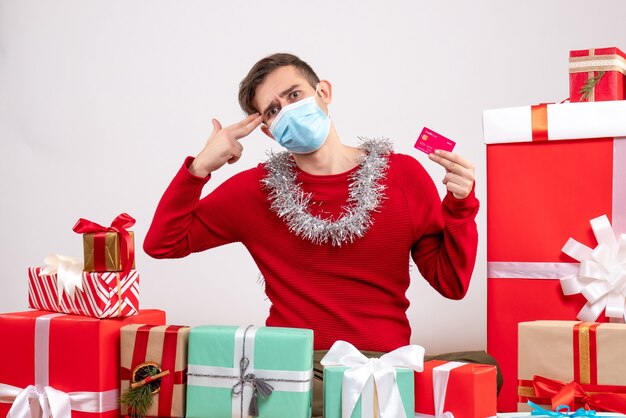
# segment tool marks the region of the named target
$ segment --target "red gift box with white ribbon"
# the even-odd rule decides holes
[[[502,369],[504,383],[498,402],[499,412],[516,411],[517,367],[517,326],[519,322],[544,319],[575,320],[587,301],[582,294],[564,295],[560,279],[578,274],[581,263],[561,251],[570,237],[590,248],[596,247],[597,241],[589,221],[606,214],[616,234],[626,232],[626,123],[626,101],[605,101],[601,102],[554,104],[487,110],[483,114],[484,141],[487,145],[487,250],[488,266],[487,324],[488,352],[495,357]],[[606,321],[605,315],[599,315],[597,321]]]
[[[423,372],[415,373],[415,418],[450,418],[496,418],[496,396],[497,390],[495,366],[460,362],[450,362],[439,360],[425,361]]]
[[[137,315],[116,319],[102,319],[42,311],[34,311],[0,314],[0,333],[2,340],[0,347],[0,416],[5,416],[10,412],[13,417],[31,417],[53,416],[57,418],[114,418],[119,416],[120,356],[120,328],[126,324],[141,323],[160,325],[165,323],[165,312],[157,310],[142,310]]]

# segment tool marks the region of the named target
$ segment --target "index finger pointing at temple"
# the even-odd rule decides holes
[[[261,124],[262,120],[261,115],[256,114],[256,116],[253,114],[248,117],[239,123],[242,124],[235,129],[237,139],[240,139],[248,135],[257,127]]]

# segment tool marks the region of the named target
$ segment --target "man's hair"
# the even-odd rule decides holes
[[[254,65],[244,79],[240,82],[238,98],[241,108],[249,115],[261,110],[255,109],[253,102],[257,88],[265,79],[268,75],[279,67],[288,66],[294,66],[302,74],[313,88],[319,83],[319,78],[310,66],[295,55],[284,53],[275,53],[260,60]]]

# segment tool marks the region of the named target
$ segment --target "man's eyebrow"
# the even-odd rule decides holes
[[[281,97],[281,98],[289,94],[294,90],[299,87],[299,84],[295,84],[290,87],[278,95]],[[271,108],[277,104],[277,103],[274,99],[264,110],[261,115],[265,115]]]

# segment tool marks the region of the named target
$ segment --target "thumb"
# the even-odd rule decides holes
[[[222,129],[222,127],[220,123],[217,119],[212,119],[213,131],[212,133],[216,133]]]

